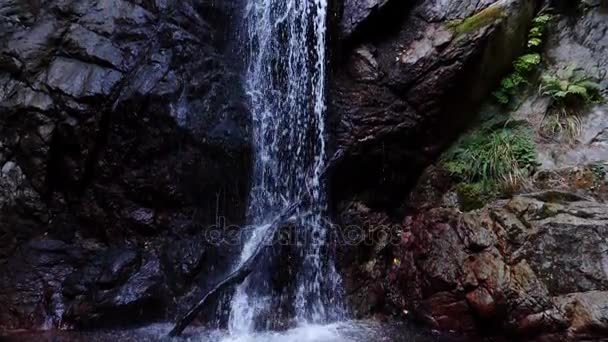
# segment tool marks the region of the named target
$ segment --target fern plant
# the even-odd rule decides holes
[[[604,99],[601,93],[601,86],[591,77],[585,74],[575,66],[572,65],[563,69],[552,75],[543,75],[540,90],[541,95],[549,96],[551,99],[549,110],[543,122],[543,131],[551,135],[561,134],[563,133],[568,140],[574,140],[580,133],[581,121],[579,116],[582,109],[591,104],[600,102]]]
[[[554,75],[545,75],[542,77],[541,94],[551,97],[553,101],[553,105],[563,108],[574,108],[577,106],[600,102],[602,100],[601,87],[593,78],[585,74],[575,66],[571,65]]]
[[[528,83],[528,79],[533,72],[540,64],[542,59],[539,51],[542,44],[545,31],[547,26],[552,19],[552,17],[546,9],[533,19],[532,26],[528,34],[527,49],[525,54],[516,59],[513,63],[513,71],[508,75],[503,78],[498,89],[493,92],[494,98],[501,104],[506,105],[510,103],[512,98],[516,95],[523,85]]]
[[[532,27],[529,32],[527,46],[529,48],[536,48],[542,46],[542,40],[546,26],[548,25],[552,18],[552,16],[546,12],[544,12],[539,15],[533,19]]]
[[[507,76],[501,81],[500,88],[493,93],[498,102],[505,105],[509,103],[511,99],[517,92],[523,84],[527,83],[527,75],[539,65],[541,61],[541,56],[537,53],[532,53],[521,56],[515,60],[513,64],[514,72]]]

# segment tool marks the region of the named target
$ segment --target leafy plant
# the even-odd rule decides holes
[[[538,165],[536,155],[536,148],[528,129],[520,127],[510,128],[505,127],[494,130],[490,129],[481,129],[470,133],[459,140],[455,146],[446,152],[442,159],[443,168],[462,183],[457,188],[460,197],[463,192],[467,194],[481,193],[485,197],[492,197],[501,192],[509,192],[523,184],[534,171]],[[468,184],[468,187],[463,187],[463,184]],[[468,198],[469,203],[474,201]]]
[[[513,63],[513,71],[508,75],[503,78],[498,89],[492,93],[498,102],[504,105],[510,104],[512,98],[516,95],[523,85],[528,83],[528,79],[533,72],[540,65],[542,60],[541,56],[538,52],[542,44],[545,31],[547,26],[553,18],[547,11],[542,11],[539,15],[534,18],[532,22],[532,26],[528,34],[527,49],[525,54],[517,58]]]
[[[572,65],[559,71],[553,75],[544,75],[542,78],[542,83],[540,87],[540,93],[545,96],[549,96],[551,100],[549,111],[543,123],[543,131],[550,134],[557,134],[564,133],[568,138],[572,140],[578,136],[580,132],[581,121],[579,117],[580,111],[589,104],[602,102],[601,86],[581,70]]]
[[[502,104],[508,104],[513,96],[515,95],[523,84],[528,83],[527,79],[527,75],[531,73],[541,62],[541,56],[537,53],[532,53],[518,57],[513,64],[514,71],[503,79],[498,90],[493,93],[494,97]]]
[[[543,75],[542,80],[541,91],[542,95],[550,96],[553,101],[553,105],[564,108],[572,108],[583,105],[600,102],[602,99],[601,90],[601,86],[589,76],[584,74],[581,69],[577,69],[573,64],[554,75]]]
[[[542,40],[546,27],[550,22],[552,20],[552,16],[546,12],[540,14],[533,19],[532,27],[529,32],[528,37],[527,48],[536,48],[542,45]]]

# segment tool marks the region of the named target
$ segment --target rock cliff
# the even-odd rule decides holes
[[[174,298],[181,295],[211,263],[221,263],[221,255],[205,247],[202,235],[207,225],[241,223],[244,214],[249,172],[249,116],[238,80],[239,70],[229,61],[230,51],[225,39],[232,9],[228,6],[219,7],[208,1],[130,1],[124,0],[84,1],[4,1],[0,6],[0,186],[0,321],[5,329],[116,323],[116,313],[128,313],[133,320],[163,317],[174,305]]]

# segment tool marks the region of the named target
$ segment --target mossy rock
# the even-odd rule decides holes
[[[558,213],[558,212],[554,207],[553,205],[548,204],[544,204],[541,208],[539,212],[537,213],[538,217],[538,219],[544,219],[552,217],[555,217]]]
[[[472,33],[477,31],[484,27],[485,27],[494,23],[501,19],[506,17],[506,13],[502,4],[500,3],[496,3],[484,9],[461,21],[456,21],[449,24],[456,35],[462,35]]]
[[[456,191],[461,210],[465,211],[469,211],[479,209],[484,207],[486,203],[486,197],[485,193],[484,188],[481,184],[477,183],[461,183],[456,186]]]

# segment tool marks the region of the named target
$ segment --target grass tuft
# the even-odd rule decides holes
[[[497,129],[481,129],[473,131],[463,137],[449,150],[441,158],[442,167],[460,182],[456,189],[464,208],[471,208],[501,194],[516,192],[535,171],[538,165],[536,147],[532,139],[532,134],[527,128],[519,127],[510,128],[504,127]]]

